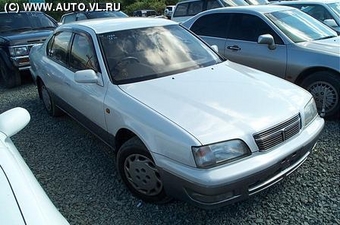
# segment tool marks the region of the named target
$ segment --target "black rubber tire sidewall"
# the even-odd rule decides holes
[[[163,204],[169,202],[172,198],[168,197],[166,194],[163,185],[163,189],[158,195],[152,196],[147,196],[141,193],[134,189],[134,188],[129,182],[126,177],[124,170],[124,164],[125,160],[129,155],[137,153],[149,158],[150,160],[154,162],[151,155],[148,151],[144,145],[139,139],[139,138],[135,136],[123,144],[118,151],[117,156],[117,169],[122,180],[127,187],[134,196],[146,202],[159,204]]]
[[[5,63],[1,57],[0,59],[0,74],[6,88],[13,88],[20,85],[21,83],[21,76],[19,71],[11,70],[8,67]]]

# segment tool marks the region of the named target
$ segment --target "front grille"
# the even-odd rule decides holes
[[[284,142],[300,132],[301,126],[300,115],[298,114],[292,118],[273,127],[264,131],[254,134],[253,136],[258,147],[260,151],[267,150],[279,144]]]

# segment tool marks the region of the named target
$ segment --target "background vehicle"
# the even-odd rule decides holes
[[[317,103],[318,108],[320,112],[325,111],[327,117],[335,117],[339,116],[340,108],[340,58],[339,54],[340,42],[340,37],[337,36],[336,32],[307,14],[299,10],[290,7],[270,5],[272,6],[227,7],[203,12],[183,23],[183,25],[202,37],[205,41],[211,45],[217,45],[220,53],[230,60],[239,63],[258,69],[291,81],[303,87],[312,93]]]
[[[85,12],[73,12],[62,15],[60,22],[63,24],[76,21],[89,19],[102,18],[112,17],[113,18],[121,18],[128,17],[128,15],[121,11],[89,11]]]
[[[29,69],[30,64],[29,57],[29,52],[32,47],[37,44],[42,44],[44,41],[58,25],[56,21],[51,17],[41,12],[28,12],[10,13],[0,12],[0,76],[7,88],[11,88],[21,84],[21,76],[20,71]]]
[[[65,225],[69,223],[66,220],[55,207],[42,188],[28,167],[10,138],[26,126],[30,120],[30,116],[27,110],[18,107],[9,110],[0,114],[0,200],[0,212],[1,210],[0,224],[37,225],[55,224],[56,225]]]
[[[173,13],[171,17],[171,20],[178,22],[182,22],[203,11],[216,8],[232,6],[241,6],[248,5],[247,1],[241,0],[188,0],[186,1],[182,1],[177,3]]]
[[[157,12],[155,10],[145,9],[143,10],[137,10],[133,12],[133,16],[136,17],[155,17],[157,16]]]
[[[327,25],[337,31],[338,34],[340,34],[340,2],[337,0],[300,0],[298,1],[285,1],[274,3],[276,4],[289,6],[297,8],[308,14]]]
[[[63,111],[82,124],[107,144],[117,151],[117,167],[123,181],[132,193],[144,201],[162,203],[166,202],[175,197],[206,208],[218,207],[232,202],[241,200],[266,188],[286,177],[305,161],[316,142],[324,125],[324,120],[318,116],[315,104],[311,94],[294,84],[245,66],[225,60],[199,39],[177,23],[169,20],[152,18],[122,18],[100,20],[66,24],[58,27],[52,36],[42,46],[33,48],[30,54],[32,61],[31,71],[41,98],[48,113],[54,117]],[[242,88],[242,95],[235,94]]]
[[[165,16],[169,19],[171,19],[171,16],[176,6],[177,5],[168,5],[164,10],[164,16]]]

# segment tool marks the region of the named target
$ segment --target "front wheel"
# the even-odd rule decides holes
[[[338,117],[340,113],[340,75],[333,72],[327,71],[320,71],[310,74],[301,84],[301,86],[310,92],[313,96],[315,100],[319,112],[320,114],[324,108],[326,118],[331,118]]]
[[[146,202],[157,203],[164,203],[168,202],[172,199],[166,195],[161,178],[160,174],[150,154],[144,145],[137,137],[133,137],[122,145],[118,152],[117,157],[117,165],[119,173],[123,181],[133,195],[137,197]]]

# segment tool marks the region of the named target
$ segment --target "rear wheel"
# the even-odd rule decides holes
[[[306,79],[305,78],[301,84],[302,88],[303,87],[310,92],[313,96],[315,100],[319,113],[321,112],[324,107],[325,113],[325,118],[331,118],[338,117],[340,113],[340,75],[335,74],[334,72],[326,71],[319,71],[309,75]]]
[[[130,191],[137,197],[146,202],[157,203],[164,203],[168,202],[172,199],[166,195],[161,178],[160,174],[150,154],[144,145],[137,137],[133,137],[122,145],[118,152],[117,157],[117,162],[118,170],[123,181]]]
[[[43,82],[42,81],[39,85],[39,92],[42,100],[44,104],[46,111],[47,109],[48,114],[55,117],[56,116],[60,116],[62,113],[62,111],[55,105],[54,100],[51,96],[48,90]]]
[[[21,77],[20,72],[16,70],[12,70],[8,68],[8,67],[3,60],[3,59],[0,58],[0,74],[4,83],[5,87],[10,88],[12,88],[20,85],[21,83]]]

